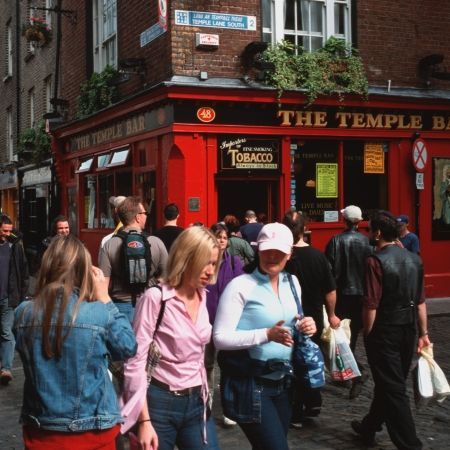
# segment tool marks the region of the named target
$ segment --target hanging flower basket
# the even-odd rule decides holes
[[[48,44],[51,40],[52,36],[52,32],[47,23],[43,19],[36,17],[31,17],[30,22],[23,25],[22,30],[22,34],[26,39],[29,42],[42,46]]]

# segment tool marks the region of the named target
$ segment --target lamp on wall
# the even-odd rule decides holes
[[[431,54],[426,56],[420,60],[418,65],[420,77],[424,80],[426,86],[429,87],[431,86],[431,82],[430,78],[434,78],[442,80],[446,80],[450,81],[450,72],[446,70],[446,68],[441,65],[444,59],[444,55],[440,54]]]

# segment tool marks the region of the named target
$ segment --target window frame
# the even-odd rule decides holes
[[[93,63],[94,71],[99,72],[103,71],[107,65],[118,68],[117,21],[117,0],[93,0],[92,5],[92,41]],[[103,7],[105,2],[107,3],[106,8]],[[112,30],[106,35],[108,29]],[[113,55],[108,55],[109,50]]]
[[[271,43],[276,43],[286,39],[286,35],[294,36],[295,42],[298,42],[298,38],[309,38],[309,45],[304,47],[306,51],[311,51],[311,38],[318,37],[322,37],[322,47],[331,36],[343,39],[348,43],[352,42],[351,27],[351,12],[352,4],[351,0],[308,0],[309,4],[315,3],[319,3],[323,4],[322,9],[324,11],[322,19],[323,32],[313,32],[310,30],[298,30],[298,27],[286,34],[284,14],[285,14],[286,1],[294,1],[296,6],[300,6],[301,0],[266,0],[262,5],[262,16],[264,16],[264,8],[271,7],[270,16],[271,28],[262,26],[262,36],[263,40],[271,35]],[[342,5],[346,8],[344,12],[344,35],[340,33],[335,32],[335,5]]]
[[[5,76],[8,77],[12,77],[13,75],[13,48],[12,31],[11,20],[7,22],[6,29],[6,43],[5,41],[6,47],[5,49],[6,53],[6,65]]]
[[[12,106],[9,106],[6,110],[6,152],[7,158],[11,161],[13,160],[14,152],[14,140],[13,121],[13,117]]]

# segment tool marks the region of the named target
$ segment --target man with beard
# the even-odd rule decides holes
[[[381,430],[382,424],[385,423],[391,439],[398,449],[421,449],[422,445],[417,436],[406,390],[406,381],[416,344],[418,352],[430,343],[427,330],[427,313],[424,296],[423,283],[423,266],[419,256],[396,245],[397,231],[397,221],[393,215],[385,211],[379,211],[373,215],[369,223],[369,238],[376,247],[376,253],[366,259],[366,291],[363,302],[363,330],[367,355],[375,384],[373,400],[369,412],[362,421],[353,421],[351,425],[354,431],[359,434],[366,445],[373,443],[376,432]],[[420,336],[417,341],[417,327]]]

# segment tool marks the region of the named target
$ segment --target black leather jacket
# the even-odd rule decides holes
[[[8,303],[10,307],[16,307],[20,302],[24,300],[28,292],[29,280],[29,273],[28,264],[20,236],[15,235],[11,235],[8,239],[11,250],[11,254],[9,268],[8,293]]]
[[[421,297],[423,288],[423,268],[420,256],[391,244],[373,255],[380,261],[382,269],[382,297],[377,311],[376,320],[376,324],[393,325],[401,325],[414,324],[416,321],[416,309]]]
[[[364,293],[366,258],[372,253],[372,249],[366,236],[358,232],[356,227],[346,230],[342,233],[333,237],[326,246],[325,254],[330,262],[337,286],[337,293],[343,295],[357,295],[362,296]]]

